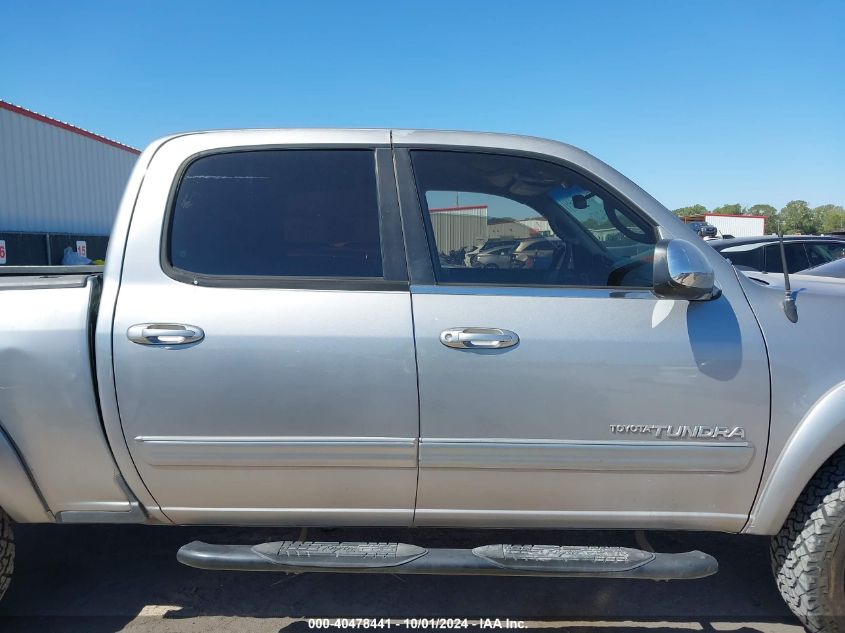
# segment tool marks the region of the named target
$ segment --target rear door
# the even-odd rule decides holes
[[[729,264],[711,252],[723,296],[707,303],[657,299],[652,292],[652,255],[660,227],[571,162],[493,148],[486,150],[413,146],[397,150],[408,251],[412,254],[412,296],[419,374],[421,436],[419,485],[415,518],[417,525],[699,528],[737,530],[744,524],[758,484],[767,442],[769,389],[764,341]],[[442,237],[449,237],[451,249],[483,239],[491,232],[522,236],[528,226],[532,234],[557,238],[559,245],[549,257],[534,259],[532,267],[493,269],[441,264]],[[458,210],[448,219],[440,212],[438,232],[431,231],[429,210],[445,204],[475,209],[473,224]]]
[[[113,346],[117,394],[126,441],[142,479],[166,515],[178,523],[264,523],[309,525],[410,524],[416,485],[417,396],[410,302],[388,133],[379,132],[324,133],[325,141],[293,132],[191,135],[167,142],[151,164],[132,219],[114,323]]]

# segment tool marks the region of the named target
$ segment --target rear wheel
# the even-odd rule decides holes
[[[839,453],[821,469],[805,489],[779,533],[772,539],[771,554],[773,569],[779,590],[790,608],[808,629],[815,633],[845,633],[845,541],[842,537],[845,530],[845,455]]]
[[[0,508],[0,600],[3,597],[10,583],[14,567],[14,560],[15,550],[11,520],[4,511]]]

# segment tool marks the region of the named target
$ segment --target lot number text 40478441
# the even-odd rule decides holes
[[[485,618],[475,621],[471,621],[466,618],[407,618],[399,619],[377,618],[316,618],[308,620],[308,629],[389,629],[393,628],[431,630],[456,629],[468,629],[473,628],[482,630],[519,629],[527,629],[525,621],[495,618]]]

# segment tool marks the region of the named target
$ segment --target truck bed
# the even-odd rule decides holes
[[[92,275],[88,274],[81,274],[75,271],[74,274],[64,274],[60,276],[54,275],[24,275],[0,276],[0,291],[9,290],[25,290],[59,288],[81,288],[85,286]]]
[[[24,290],[56,288],[84,288],[88,282],[89,277],[102,275],[104,266],[87,265],[85,266],[0,266],[0,291],[11,290]]]
[[[56,272],[40,269],[37,274],[20,274],[21,268],[5,269],[0,280],[0,351],[0,428],[11,437],[53,515],[62,522],[62,513],[129,509],[129,504],[117,481],[117,471],[103,432],[96,392],[96,382],[92,368],[93,354],[91,331],[95,319],[100,287],[99,270],[82,272],[79,267],[58,267]]]
[[[0,266],[0,279],[12,277],[31,277],[51,278],[73,276],[102,274],[104,266],[95,265],[81,265],[77,266]]]

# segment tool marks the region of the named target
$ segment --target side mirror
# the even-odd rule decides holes
[[[653,291],[659,298],[684,299],[695,301],[702,301],[718,298],[721,294],[721,290],[715,286],[715,276],[713,268],[696,247],[683,239],[660,240],[655,246],[653,274]]]

